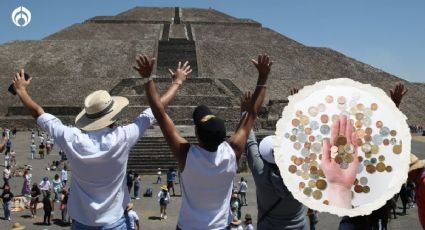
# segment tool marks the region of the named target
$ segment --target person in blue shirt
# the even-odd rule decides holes
[[[167,173],[167,187],[169,192],[171,192],[171,188],[173,192],[173,195],[171,196],[175,196],[175,192],[174,185],[176,176],[176,172],[174,168],[170,168]]]

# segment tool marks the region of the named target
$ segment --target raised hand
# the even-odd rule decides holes
[[[297,88],[293,88],[290,90],[290,94],[291,96],[297,94],[299,90]]]
[[[21,71],[15,74],[15,76],[13,80],[12,81],[17,92],[21,90],[26,90],[26,89],[30,83],[30,82],[32,78],[30,76],[27,81],[26,79],[25,81],[25,74],[24,69],[21,69]]]
[[[401,83],[400,83],[396,85],[394,90],[390,90],[390,94],[391,98],[396,105],[398,108],[400,104],[403,97],[408,91],[407,88],[405,91],[404,89],[404,85]]]
[[[250,91],[246,91],[240,98],[241,108],[241,112],[246,112],[249,107],[251,103],[251,101],[252,95]]]
[[[258,60],[252,59],[251,61],[255,66],[257,69],[259,74],[259,78],[267,78],[267,77],[269,74],[273,63],[270,59],[268,55],[264,54],[258,56]]]
[[[137,71],[138,71],[139,75],[144,78],[148,78],[151,76],[154,66],[156,60],[155,58],[151,58],[151,60],[149,61],[147,56],[145,55],[139,55],[136,57],[137,65],[132,67]]]
[[[191,66],[190,66],[188,61],[187,61],[182,65],[180,61],[175,71],[173,71],[170,69],[168,70],[173,80],[173,83],[179,84],[180,85],[185,81],[187,77],[192,71]]]
[[[321,167],[329,184],[330,200],[331,205],[338,207],[351,208],[351,189],[355,180],[359,163],[357,151],[357,137],[355,133],[352,121],[348,120],[346,116],[342,116],[339,120],[334,121],[332,125],[331,136],[330,140],[327,138],[323,140],[322,154]],[[353,161],[348,164],[348,168],[342,169],[336,161],[331,155],[331,147],[335,149],[341,140],[346,143],[343,145],[352,145],[353,150],[352,157]]]

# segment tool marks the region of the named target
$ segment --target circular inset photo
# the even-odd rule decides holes
[[[372,86],[344,78],[318,82],[311,86],[306,86],[296,94],[289,97],[289,103],[284,109],[282,116],[277,125],[274,150],[275,158],[285,184],[291,192],[295,198],[310,208],[323,212],[327,212],[340,216],[352,216],[366,215],[381,207],[395,194],[399,192],[402,184],[406,182],[410,159],[410,150],[411,138],[405,115],[399,110],[383,90]]]

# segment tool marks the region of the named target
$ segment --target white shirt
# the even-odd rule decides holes
[[[61,180],[63,181],[64,180],[68,180],[68,174],[66,170],[62,169],[61,172]]]
[[[245,181],[241,181],[243,182],[240,182],[240,187],[239,192],[245,192],[246,193],[248,186],[246,182]]]
[[[139,220],[139,218],[137,214],[134,210],[130,210],[129,212],[128,210],[128,216],[130,224],[131,229],[136,229],[136,224],[135,222]]]
[[[6,168],[3,170],[3,177],[7,179],[10,179],[11,172],[12,171]]]
[[[245,230],[254,230],[254,228],[252,224],[248,224],[247,226],[246,224]]]
[[[135,119],[134,123],[112,129],[108,128],[90,132],[86,132],[74,127],[68,127],[62,124],[60,120],[51,114],[44,113],[37,119],[37,123],[44,129],[55,139],[55,143],[67,153],[68,160],[73,170],[68,207],[69,215],[77,221],[83,224],[91,226],[101,226],[113,224],[121,218],[130,200],[128,190],[125,182],[126,176],[128,156],[131,149],[134,145],[144,133],[146,129],[154,123],[155,119],[150,109],[146,109]]]
[[[41,181],[39,185],[41,190],[50,190],[50,186],[51,184],[49,180],[45,181],[43,181],[45,180]]]
[[[36,149],[36,145],[34,144],[33,144],[31,146],[31,151],[34,151],[34,153]]]
[[[158,195],[158,202],[160,202],[160,199],[163,198],[164,198],[165,203],[168,204],[170,201],[171,200],[169,192],[167,192],[166,196],[162,190],[158,193],[157,197]]]
[[[232,148],[226,141],[218,146],[217,152],[210,152],[197,145],[191,145],[188,152],[184,170],[181,174],[182,196],[182,203],[179,216],[178,225],[181,229],[189,230],[203,230],[207,229],[212,230],[224,229],[231,223],[232,219],[230,208],[230,201],[233,184],[233,179],[236,174],[237,167],[235,154]]]

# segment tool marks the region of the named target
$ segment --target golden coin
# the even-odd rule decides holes
[[[364,137],[366,134],[364,129],[358,129],[355,131],[356,133],[357,138],[364,138]]]
[[[363,187],[360,185],[355,185],[354,190],[356,193],[362,193],[363,191]]]
[[[385,156],[381,155],[378,157],[378,160],[382,162],[383,161],[385,161]]]
[[[317,161],[312,161],[311,163],[310,161],[310,166],[312,167],[315,166],[313,167],[318,167],[318,165],[319,165]]]
[[[373,154],[377,154],[379,151],[379,147],[376,145],[371,145],[371,153]]]
[[[363,125],[362,121],[361,120],[357,120],[355,123],[355,127],[358,129],[360,129]]]
[[[322,192],[319,190],[315,190],[312,194],[313,198],[317,200],[320,200],[322,197]]]
[[[363,111],[365,107],[364,104],[360,103],[356,105],[356,109],[362,111]]]
[[[296,112],[296,117],[300,117],[299,118],[303,115],[303,112],[299,110],[297,111]]]
[[[376,103],[372,103],[371,106],[371,110],[376,111],[378,109],[378,105]]]
[[[362,156],[358,156],[358,161],[361,162],[363,161],[363,157]]]
[[[306,196],[310,197],[312,192],[312,189],[308,187],[306,187],[303,191],[303,192]]]
[[[347,143],[347,138],[344,136],[339,136],[336,138],[335,145],[337,146],[346,145]]]
[[[367,128],[366,128],[365,132],[367,135],[371,135],[373,130],[371,130],[373,129],[369,127]]]
[[[297,167],[294,165],[290,165],[288,169],[289,172],[293,174],[297,171]]]
[[[342,153],[340,154],[345,153],[345,149],[343,145],[339,145],[341,146],[338,146],[338,153]]]
[[[363,193],[369,193],[370,191],[370,187],[368,186],[364,186],[363,189]]]
[[[317,158],[317,154],[313,153],[311,153],[310,156],[309,156],[312,161],[315,161]]]
[[[316,174],[318,170],[319,169],[315,166],[311,166],[310,168],[310,172]]]
[[[300,182],[299,184],[299,188],[302,189],[306,188],[305,187],[305,183],[304,182]]]
[[[332,103],[333,101],[333,96],[329,95],[325,97],[325,101],[328,103]]]
[[[377,121],[376,124],[377,129],[378,128],[382,128],[383,124],[383,122],[381,121]]]
[[[301,124],[304,125],[308,125],[309,123],[309,117],[307,116],[303,116],[305,115],[301,116],[300,121],[301,119]]]
[[[367,152],[366,154],[365,152],[365,157],[367,158],[371,158],[372,155],[371,152]]]
[[[297,139],[298,138],[294,135],[291,135],[289,139],[293,142],[295,142]]]
[[[307,142],[304,143],[304,148],[309,149],[310,149],[311,145],[311,143]]]
[[[316,187],[321,190],[322,190],[326,189],[327,185],[327,182],[325,180],[321,179],[320,179],[316,181]]]
[[[349,163],[353,162],[353,158],[351,154],[346,154],[344,157],[344,161],[347,163]]]
[[[295,118],[292,120],[292,124],[294,127],[298,127],[300,123],[300,120]]]
[[[328,115],[324,114],[322,115],[321,115],[320,119],[322,123],[328,123],[329,119]]]
[[[378,172],[382,172],[385,171],[386,166],[385,165],[384,163],[380,162],[376,164],[376,169]]]
[[[375,166],[371,164],[370,164],[366,166],[366,171],[371,174],[373,174],[376,170]]]
[[[356,142],[357,146],[361,146],[363,144],[363,140],[359,138],[357,138]]]
[[[391,172],[392,170],[392,166],[388,166],[390,165],[386,166],[385,170],[388,172]]]
[[[342,157],[339,155],[335,157],[335,161],[337,164],[341,164],[343,161]]]
[[[366,135],[364,138],[365,142],[371,142],[372,138],[370,135]]]
[[[339,104],[345,104],[346,102],[346,101],[345,97],[341,96],[337,98],[338,105]]]
[[[391,130],[390,133],[391,136],[396,136],[397,135],[397,131],[395,130]]]
[[[304,130],[306,135],[310,135],[312,133],[312,129],[308,127],[309,128],[305,128],[305,130]]]
[[[296,162],[295,161],[297,157],[294,155],[292,155],[290,159],[291,159],[292,162]]]
[[[325,205],[329,205],[329,201],[328,200],[324,200],[323,203]]]
[[[325,175],[322,169],[319,169],[318,171],[318,175],[323,178],[325,178]]]
[[[304,180],[308,180],[309,179],[309,175],[308,171],[303,171],[301,175],[301,176]]]
[[[316,186],[316,182],[314,180],[310,180],[308,183],[308,186],[311,188],[315,188]]]
[[[400,154],[402,152],[402,148],[401,145],[394,145],[393,148],[393,153],[398,154]]]
[[[293,162],[298,166],[301,165],[303,163],[303,159],[301,158],[295,158],[297,159]]]
[[[364,114],[362,113],[356,113],[355,116],[356,120],[362,120],[364,118]]]
[[[385,139],[384,138],[383,143],[385,146],[389,145],[390,141],[388,139]]]
[[[308,137],[310,138],[308,138],[310,142],[314,142],[315,141],[315,137],[312,135],[310,136]]]

